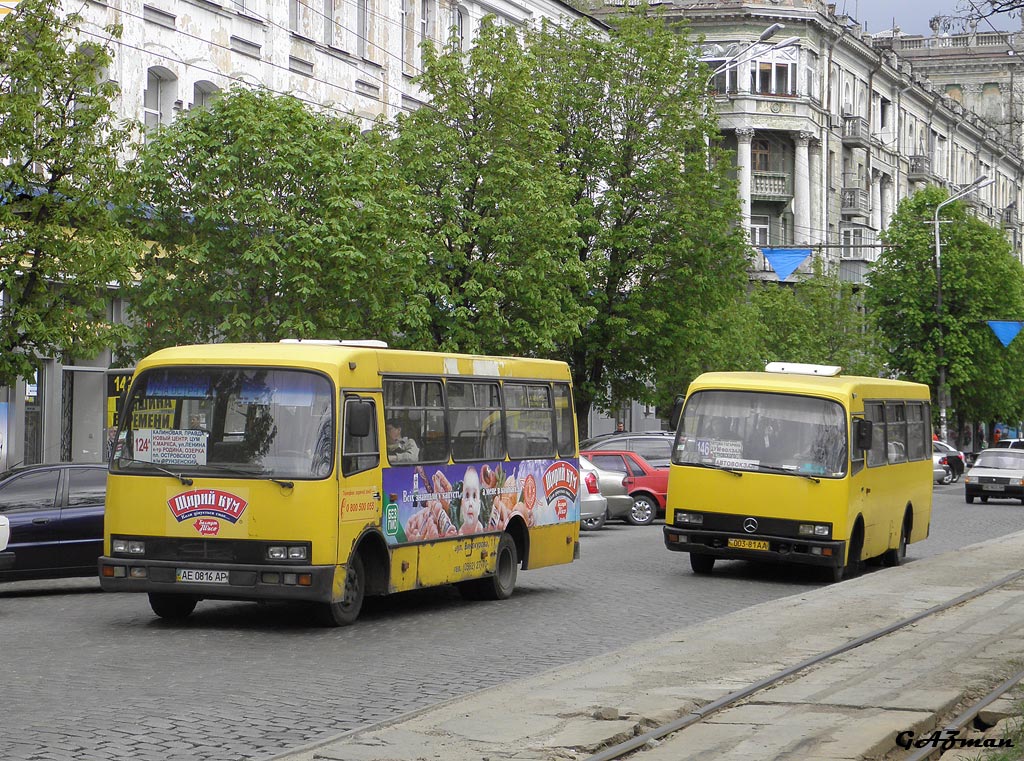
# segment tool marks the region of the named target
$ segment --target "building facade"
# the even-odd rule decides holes
[[[835,5],[811,0],[680,0],[655,6],[671,21],[687,21],[693,35],[703,35],[703,58],[717,74],[707,83],[716,101],[725,146],[733,150],[744,225],[755,249],[751,275],[757,280],[777,277],[759,250],[763,247],[807,247],[831,270],[852,281],[861,282],[880,252],[879,239],[901,200],[931,183],[956,191],[983,175],[996,181],[964,199],[986,223],[1003,228],[1019,257],[1024,253],[1018,216],[1024,167],[1018,143],[934,83],[892,47],[864,34],[854,19],[836,13]],[[773,24],[785,25],[768,40],[758,43],[759,36]],[[618,10],[608,6],[597,14],[603,17]],[[810,258],[793,277],[811,269]]]

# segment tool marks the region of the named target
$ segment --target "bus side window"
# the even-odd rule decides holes
[[[887,463],[886,429],[884,408],[882,402],[865,402],[865,419],[872,421],[872,447],[867,453],[867,467],[873,467]]]
[[[350,475],[374,468],[379,464],[380,458],[378,443],[377,422],[374,401],[351,397],[345,399],[344,406],[342,460],[342,469],[343,475]],[[364,436],[353,435],[349,429],[348,420],[350,414],[355,414],[355,407],[369,405],[373,414],[370,415],[369,432]]]

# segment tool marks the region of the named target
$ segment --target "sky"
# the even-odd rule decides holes
[[[825,0],[829,3],[835,2],[837,14],[847,13],[861,23],[868,33],[884,31],[893,27],[893,21],[906,34],[931,35],[929,21],[934,15],[963,16],[963,9],[971,7],[970,0]],[[978,31],[1018,31],[1021,27],[1020,17],[992,17],[992,27],[984,20],[979,22]]]

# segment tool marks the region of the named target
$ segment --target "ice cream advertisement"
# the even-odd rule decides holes
[[[567,460],[538,459],[525,461],[396,467],[384,470],[385,505],[382,528],[389,544],[397,544],[500,531],[516,516],[522,517],[528,527],[579,521],[579,473],[577,463]]]

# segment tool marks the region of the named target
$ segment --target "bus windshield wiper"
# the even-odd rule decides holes
[[[284,480],[273,477],[265,470],[250,470],[240,467],[235,467],[228,465],[206,463],[203,467],[214,469],[221,472],[230,473],[242,476],[264,478],[285,488],[294,488],[294,482],[289,480]]]
[[[790,469],[779,466],[762,464],[758,464],[758,469],[790,475],[794,475],[806,478],[815,482],[816,483],[820,483],[820,479],[812,474],[806,473],[794,468],[795,469]]]
[[[695,461],[696,462],[681,462],[680,465],[697,467],[717,470],[727,472],[742,478],[743,473],[741,471],[715,464]]]
[[[193,480],[181,473],[176,473],[151,462],[131,458],[127,460],[127,464],[134,464],[136,463],[146,465],[166,475],[179,480],[182,485],[189,486],[193,485]]]

